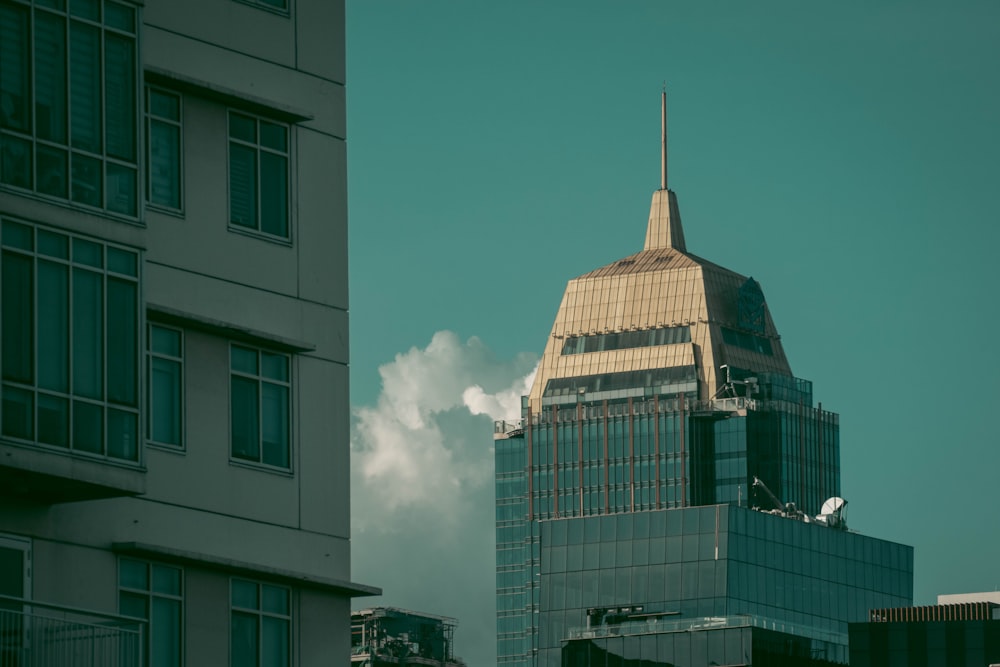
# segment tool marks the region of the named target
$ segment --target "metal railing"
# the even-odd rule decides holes
[[[0,667],[143,667],[143,647],[144,621],[65,607],[0,595]]]
[[[847,634],[833,632],[803,624],[793,624],[754,615],[730,615],[715,617],[703,617],[680,619],[673,618],[665,619],[653,617],[645,620],[629,621],[613,625],[603,625],[586,628],[571,628],[565,641],[570,640],[627,635],[652,634],[675,632],[696,631],[738,627],[755,627],[837,644],[847,645]]]

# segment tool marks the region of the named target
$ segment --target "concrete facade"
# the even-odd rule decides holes
[[[36,370],[15,378],[4,368],[2,436],[0,440],[0,537],[25,544],[25,599],[124,616],[121,561],[163,565],[182,574],[180,659],[151,657],[151,664],[236,665],[231,583],[237,579],[289,595],[282,648],[266,645],[266,622],[256,628],[258,665],[346,664],[350,650],[350,597],[377,593],[377,588],[350,583],[348,320],[344,11],[343,0],[148,0],[144,3],[110,2],[88,18],[38,2],[3,2],[0,28],[30,31],[38,44],[44,25],[64,26],[69,132],[74,138],[49,146],[42,120],[44,53],[26,53],[37,86],[20,89],[9,68],[0,75],[0,91],[12,109],[25,89],[35,102],[31,124],[4,115],[3,138],[33,159],[22,177],[16,151],[0,161],[0,216],[4,224],[4,360],[31,358]],[[105,267],[103,330],[104,397],[88,403],[72,389],[49,392],[41,377],[51,304],[42,290],[43,243],[48,237],[103,248],[110,268],[113,254],[137,258],[135,317],[123,315],[109,292],[119,280]],[[85,31],[103,36],[104,95],[104,140],[93,160],[103,159],[106,195],[85,203],[81,182],[86,156],[77,149],[87,72],[80,63]],[[152,443],[152,363],[147,345],[152,326],[170,332],[181,341],[177,443]],[[150,88],[179,102],[178,168],[179,206],[150,203],[148,175],[165,160],[143,113]],[[112,49],[123,44],[133,52],[130,104],[120,104],[131,123],[133,155],[119,163],[110,148],[122,126],[113,126]],[[252,119],[258,131],[246,201],[255,211],[256,228],[236,220],[236,119]],[[78,321],[77,257],[68,260],[71,301],[64,347],[74,383],[85,356],[76,353],[77,338],[86,327]],[[257,355],[259,377],[244,381],[251,412],[235,408],[234,349]],[[61,197],[42,183],[45,150],[70,154],[69,186]],[[120,410],[109,389],[120,364],[136,396]],[[86,450],[85,408],[98,412],[96,450]],[[244,421],[255,453],[250,458],[234,444]],[[12,245],[24,230],[33,230],[35,249]],[[42,405],[55,404],[65,422],[53,427]],[[268,362],[282,367],[277,383],[263,377]],[[265,233],[264,216],[277,216],[280,233]],[[264,146],[268,132],[281,134],[277,153]],[[130,15],[136,21],[131,35],[117,32]],[[117,334],[111,318],[125,322]]]

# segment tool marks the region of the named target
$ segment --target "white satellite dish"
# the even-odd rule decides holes
[[[831,497],[823,503],[820,514],[827,515],[837,514],[846,506],[847,502],[845,499],[838,497]]]

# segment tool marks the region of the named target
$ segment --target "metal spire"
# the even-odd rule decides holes
[[[663,91],[661,95],[661,120],[662,124],[661,139],[661,190],[668,190],[667,169],[667,114],[666,101],[665,82],[663,86]]]

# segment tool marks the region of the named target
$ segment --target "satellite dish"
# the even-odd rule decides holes
[[[837,514],[846,506],[847,502],[845,499],[838,497],[831,497],[823,503],[820,514],[827,515]]]

